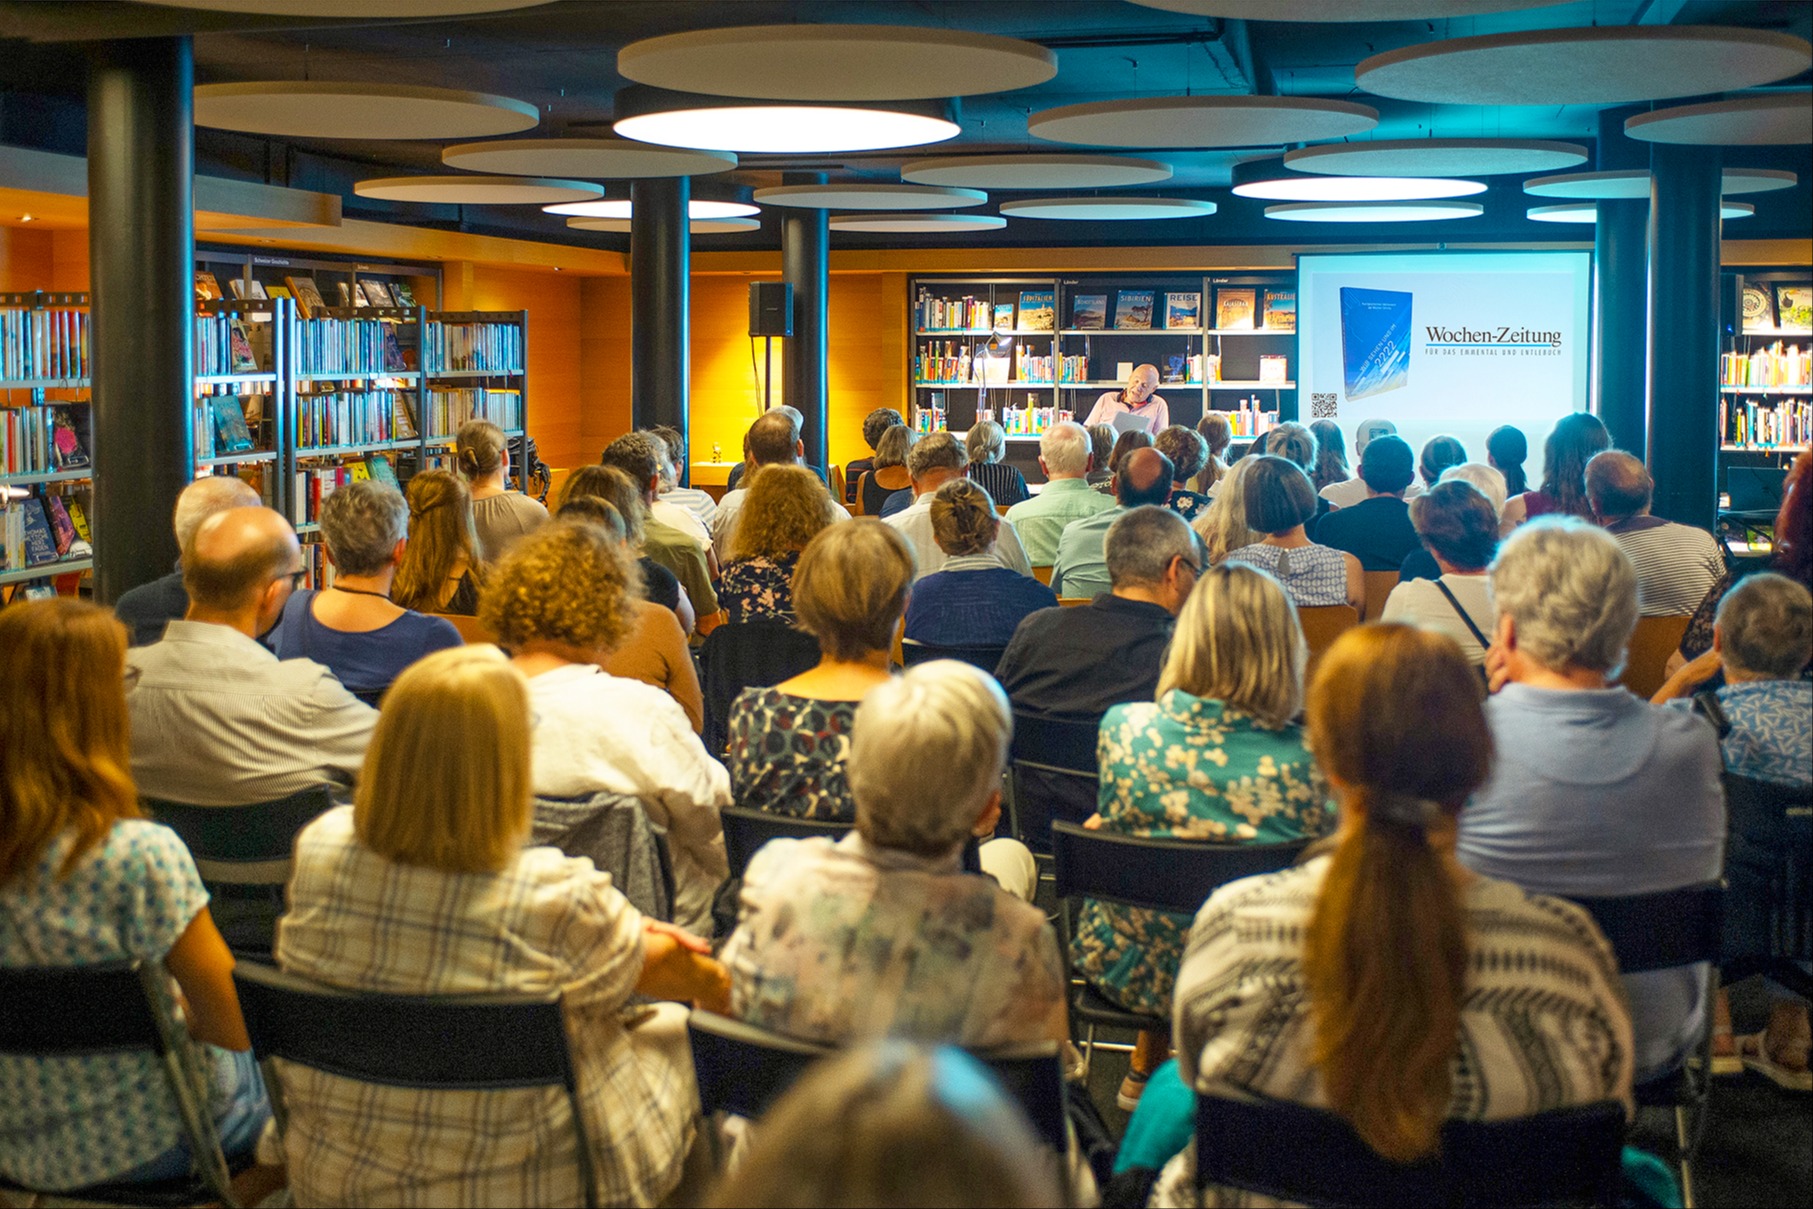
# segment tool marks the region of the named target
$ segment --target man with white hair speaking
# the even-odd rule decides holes
[[[1048,479],[1038,494],[1010,508],[1005,517],[1014,528],[1032,564],[1048,566],[1054,563],[1063,529],[1070,523],[1116,507],[1116,500],[1091,489],[1086,478],[1092,467],[1092,443],[1086,429],[1073,422],[1055,424],[1041,437],[1039,462]]]

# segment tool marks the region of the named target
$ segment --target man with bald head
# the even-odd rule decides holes
[[[1155,393],[1160,381],[1159,371],[1152,364],[1141,364],[1133,370],[1125,387],[1118,391],[1110,391],[1099,396],[1085,421],[1085,425],[1107,424],[1125,432],[1128,420],[1115,421],[1117,416],[1131,416],[1143,422],[1147,431],[1155,436],[1170,425],[1168,405],[1164,399]]]
[[[1093,598],[1111,590],[1105,550],[1107,534],[1113,523],[1132,508],[1167,505],[1176,472],[1173,462],[1164,454],[1151,447],[1131,450],[1122,461],[1120,470],[1110,482],[1118,506],[1071,523],[1063,530],[1053,568],[1051,587],[1059,596]]]
[[[1060,538],[1067,524],[1115,508],[1115,500],[1092,489],[1086,479],[1093,466],[1093,443],[1084,427],[1071,421],[1053,425],[1041,438],[1039,462],[1048,479],[1036,495],[1011,507],[1005,518],[1014,525],[1032,565],[1051,565],[1055,559]]]
[[[1691,616],[1724,573],[1724,563],[1717,540],[1707,531],[1650,516],[1654,482],[1641,460],[1623,451],[1607,450],[1591,458],[1586,469],[1586,491],[1597,521],[1615,537],[1637,570],[1640,615],[1645,616]]]
[[[123,593],[114,606],[116,615],[128,628],[131,644],[137,646],[155,642],[162,636],[167,622],[183,618],[189,605],[179,558],[178,568],[171,574]],[[180,492],[174,511],[174,528],[180,552],[186,549],[196,530],[208,517],[231,508],[256,506],[261,502],[257,493],[249,484],[234,475],[199,477]]]
[[[804,447],[801,435],[802,417],[795,408],[780,405],[765,413],[752,424],[745,439],[748,464],[758,468],[767,465],[804,465]],[[720,501],[712,525],[713,547],[720,565],[729,559],[738,518],[748,494],[747,488],[733,484]],[[834,501],[833,520],[849,520],[848,510]]]

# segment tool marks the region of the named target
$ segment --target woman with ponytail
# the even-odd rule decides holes
[[[1308,743],[1340,805],[1341,828],[1325,852],[1288,871],[1233,883],[1211,897],[1194,924],[1177,983],[1174,1022],[1181,1076],[1201,1094],[1285,1099],[1335,1112],[1384,1158],[1409,1163],[1435,1154],[1444,1121],[1510,1118],[1611,1099],[1630,1101],[1633,1044],[1610,947],[1581,908],[1465,871],[1454,858],[1457,815],[1490,771],[1492,745],[1480,703],[1477,676],[1449,638],[1403,626],[1380,624],[1349,631],[1324,655],[1307,697]],[[1193,1156],[1188,1150],[1165,1171],[1160,1203],[1189,1202]]]
[[[457,431],[454,450],[459,474],[468,482],[481,557],[487,565],[498,563],[511,542],[547,522],[549,515],[544,504],[510,488],[509,442],[500,428],[486,420],[476,419],[463,423]]]

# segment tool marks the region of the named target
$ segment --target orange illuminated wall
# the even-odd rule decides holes
[[[581,364],[580,349],[582,279],[559,273],[513,270],[468,262],[448,262],[443,273],[444,310],[528,311],[528,428],[542,459],[552,467],[570,467],[586,459],[580,431]]]

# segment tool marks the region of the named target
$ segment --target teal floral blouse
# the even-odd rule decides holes
[[[1270,730],[1242,711],[1174,689],[1154,702],[1113,706],[1104,717],[1097,742],[1100,774],[1099,808],[1104,831],[1135,836],[1229,842],[1277,843],[1325,834],[1335,822],[1328,791],[1307,749],[1303,729],[1294,724]],[[1074,967],[1103,995],[1128,1010],[1169,1018],[1173,986],[1193,917],[1084,901],[1071,940]]]

